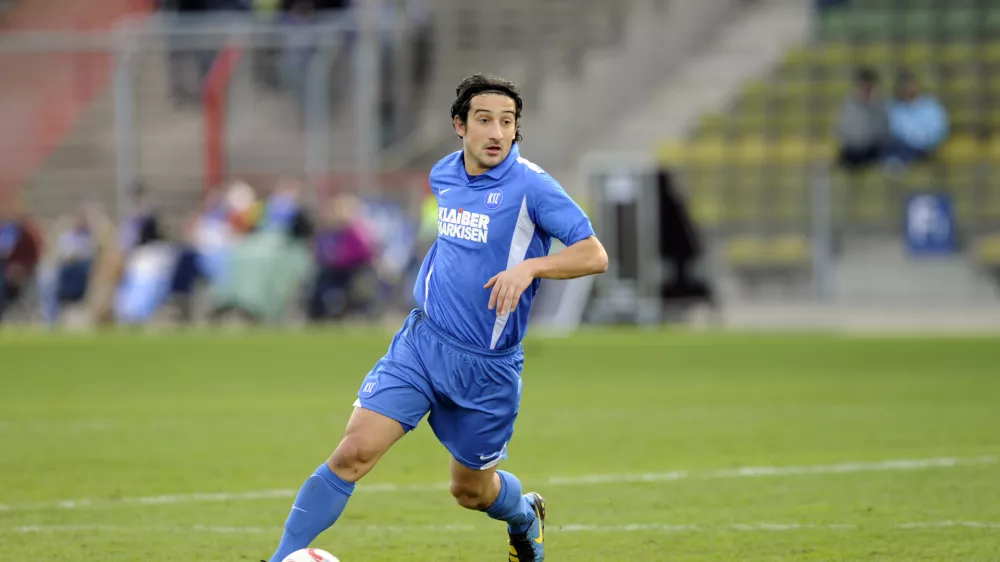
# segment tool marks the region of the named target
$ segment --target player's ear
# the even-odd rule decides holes
[[[458,115],[453,117],[453,125],[456,131],[459,136],[464,138],[466,131],[466,125]]]

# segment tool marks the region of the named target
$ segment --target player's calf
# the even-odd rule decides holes
[[[399,423],[377,413],[359,408],[353,414],[340,444],[329,460],[320,465],[301,487],[286,521],[284,532],[276,552],[271,557],[270,562],[280,562],[291,553],[308,546],[316,536],[334,524],[339,518],[353,493],[356,482],[368,472],[381,457],[404,433]]]
[[[327,461],[330,470],[346,481],[351,482],[357,482],[371,470],[384,451],[380,449],[361,435],[346,435]]]
[[[498,494],[498,485],[491,483],[496,476],[491,472],[489,482],[453,481],[450,489],[451,493],[460,506],[469,510],[486,511],[494,501]]]

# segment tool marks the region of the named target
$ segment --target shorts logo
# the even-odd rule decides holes
[[[495,209],[501,205],[503,199],[503,195],[502,191],[498,189],[494,189],[487,193],[485,200],[485,204],[487,208],[491,210]]]
[[[362,396],[370,396],[374,393],[377,388],[378,384],[378,379],[370,379],[363,382],[360,394]]]

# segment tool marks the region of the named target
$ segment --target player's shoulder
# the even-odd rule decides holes
[[[522,182],[529,191],[533,190],[557,188],[561,189],[560,183],[540,166],[522,155],[518,155],[515,164],[515,171],[518,181]]]
[[[458,150],[447,155],[440,159],[432,168],[430,174],[431,177],[438,177],[444,174],[451,173],[457,165],[461,164],[461,157],[462,151]]]
[[[557,180],[542,167],[523,156],[518,156],[515,168],[518,180],[524,187],[525,192],[528,196],[529,204],[534,200],[536,196],[541,196],[550,195],[554,192],[564,191],[562,184]]]

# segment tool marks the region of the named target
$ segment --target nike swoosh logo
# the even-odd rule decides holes
[[[486,456],[480,455],[480,460],[485,461],[486,461],[497,458],[502,452],[503,451]]]
[[[440,190],[440,193],[443,194],[451,190],[453,188],[447,188],[449,189],[444,189]]]
[[[539,534],[538,538],[532,539],[538,544],[544,544],[544,539],[543,535],[544,533],[544,525],[542,524],[540,512],[536,506],[534,510],[539,522]]]
[[[294,506],[293,505],[292,509],[295,510],[301,511],[305,513],[308,511],[301,508]]]

